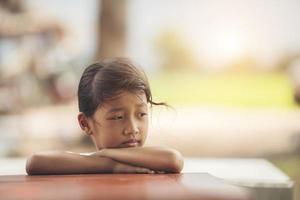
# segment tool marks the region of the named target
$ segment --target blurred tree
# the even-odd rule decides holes
[[[97,46],[96,59],[102,58],[106,58],[116,56],[125,56],[126,38],[126,17],[127,13],[126,10],[127,0],[102,0],[99,5],[100,9],[98,21],[99,22],[98,31],[98,39]]]
[[[300,55],[299,57],[295,57],[292,61],[291,59],[289,63],[288,61],[287,69],[287,71],[286,69],[289,79],[290,79],[293,90],[294,95],[294,99],[297,104],[300,105]]]
[[[194,71],[199,69],[199,65],[192,49],[187,45],[187,42],[178,32],[174,31],[167,31],[163,32],[156,38],[155,43],[155,49],[156,47],[158,53],[162,60],[162,69],[169,71]]]
[[[279,59],[279,61],[275,67],[275,71],[276,69],[277,71],[287,73],[288,76],[290,80],[291,84],[293,90],[294,100],[299,106],[300,104],[300,52],[286,52],[286,53],[282,55]]]
[[[226,65],[226,67],[224,67],[225,71],[231,73],[250,73],[261,72],[262,67],[260,66],[259,65],[256,59],[248,55],[246,56],[247,55],[243,56],[234,60]]]
[[[300,55],[300,52],[294,53],[290,53],[286,52],[286,53],[280,56],[279,55],[278,61],[275,67],[274,66],[275,70],[282,72],[285,72],[295,60],[299,59]]]

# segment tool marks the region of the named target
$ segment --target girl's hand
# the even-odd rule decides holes
[[[107,157],[106,153],[108,149],[102,149],[95,152],[93,152],[89,155],[93,156],[100,157]]]
[[[115,173],[131,173],[148,174],[153,174],[156,172],[152,170],[147,168],[134,166],[121,163],[117,162],[114,166],[112,172]]]
[[[157,172],[147,168],[130,165],[126,164],[116,161],[114,162],[116,162],[113,167],[112,172],[113,173],[132,173],[149,174],[153,174],[157,173]],[[92,156],[104,157],[108,156],[109,150],[110,149],[102,149],[100,150],[92,153]]]
[[[173,149],[170,149],[162,147],[134,147],[130,148],[105,148],[93,153],[93,156],[99,157],[103,157],[109,158],[117,162],[128,165],[128,167],[121,167],[121,173],[133,173],[154,173],[158,174],[169,173],[180,173],[183,167],[183,158],[181,154],[177,151]],[[133,167],[141,166],[138,168],[133,168]],[[117,165],[117,173],[119,173]]]

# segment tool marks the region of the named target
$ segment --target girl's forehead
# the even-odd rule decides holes
[[[109,99],[104,102],[100,108],[100,109],[102,108],[105,110],[109,109],[112,107],[130,107],[134,106],[136,107],[147,106],[147,99],[145,93],[146,92],[140,91],[136,92],[122,91],[112,98]]]

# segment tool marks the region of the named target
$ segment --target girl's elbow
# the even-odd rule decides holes
[[[32,175],[36,174],[36,164],[38,159],[36,154],[31,155],[27,160],[26,163],[26,171],[28,175]]]
[[[169,161],[170,167],[170,171],[173,173],[180,173],[182,171],[184,164],[183,155],[182,157],[181,153],[175,150],[171,151],[170,159]]]
[[[50,152],[38,152],[33,154],[27,159],[26,164],[26,171],[28,175],[33,175],[44,174],[42,173],[45,169],[45,162],[46,164],[49,156],[50,155],[54,153]]]

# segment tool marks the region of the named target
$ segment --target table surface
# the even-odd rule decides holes
[[[293,184],[289,177],[282,172],[268,161],[264,159],[256,159],[227,158],[184,158],[184,164],[183,173],[200,173],[204,172],[242,186],[267,187],[276,187],[281,188],[292,187]],[[26,158],[0,158],[0,175],[26,175],[25,167],[26,163]]]
[[[40,176],[10,175],[0,176],[0,199],[28,199],[32,200],[37,199],[74,199],[78,200],[83,199],[120,199],[124,200],[129,199],[182,199],[215,200],[239,200],[250,199],[250,192],[244,188],[232,185],[207,173],[183,173],[181,174],[97,174],[75,175],[62,175]]]

